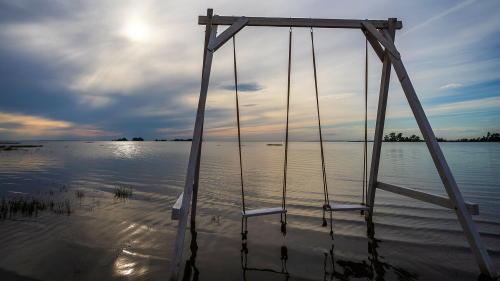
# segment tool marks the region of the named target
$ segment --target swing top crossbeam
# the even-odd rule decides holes
[[[343,19],[324,19],[302,18],[280,18],[258,17],[244,17],[249,20],[246,26],[258,26],[281,27],[298,27],[331,28],[339,28],[362,29],[364,28],[362,24],[365,20]],[[232,25],[242,17],[228,16],[216,16],[212,16],[211,25]],[[368,20],[376,29],[389,29],[389,24],[387,20]],[[207,25],[208,16],[199,16],[198,21],[198,25]],[[401,29],[403,26],[401,21],[397,21],[395,25],[395,29]]]

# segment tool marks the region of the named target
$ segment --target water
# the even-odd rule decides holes
[[[241,191],[237,142],[203,142],[203,149],[196,225],[187,228],[182,260],[180,278],[210,280],[405,280],[481,280],[480,272],[454,211],[380,190],[376,194],[374,219],[375,235],[367,238],[367,226],[359,211],[333,213],[333,241],[330,235],[330,219],[327,228],[321,227],[324,200],[319,143],[290,143],[289,152],[286,206],[288,210],[286,236],[281,235],[279,215],[249,218],[247,244],[243,245],[241,239]],[[8,218],[0,222],[0,280],[7,280],[86,280],[155,280],[168,278],[178,221],[170,221],[171,208],[182,192],[191,142],[25,142],[44,146],[25,150],[0,152],[0,198],[13,201],[28,197],[43,202],[70,202],[69,212],[57,214],[48,207],[44,210],[7,213]],[[500,271],[500,145],[496,143],[440,143],[465,200],[479,204],[480,215],[473,218],[496,268]],[[243,159],[246,209],[281,207],[284,146],[268,146],[264,143],[250,142],[243,147]],[[442,195],[446,194],[424,143],[383,143],[379,180]],[[362,197],[363,143],[325,143],[325,153],[330,204],[358,204]],[[116,198],[113,191],[117,187],[133,188],[132,198]],[[76,196],[76,191],[84,193],[83,199]]]

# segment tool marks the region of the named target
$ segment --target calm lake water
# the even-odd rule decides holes
[[[237,142],[203,142],[203,149],[196,225],[187,225],[180,279],[192,280],[394,280],[483,280],[455,213],[451,210],[379,190],[376,194],[374,218],[375,236],[367,237],[367,226],[359,211],[333,213],[333,240],[330,234],[330,220],[327,228],[322,227],[323,192],[319,143],[289,143],[286,237],[280,232],[280,215],[249,218],[247,244],[241,244],[241,198]],[[5,198],[4,205],[21,199],[46,204],[45,209],[8,211],[0,222],[0,280],[168,280],[178,221],[170,221],[171,209],[183,189],[191,142],[22,142],[44,147],[13,151],[0,151],[0,199]],[[480,214],[473,218],[496,268],[500,272],[500,143],[440,143],[465,200],[479,204]],[[247,209],[281,207],[284,146],[271,146],[258,142],[249,142],[242,148]],[[439,194],[447,195],[424,143],[383,143],[379,180]],[[355,204],[361,201],[362,185],[363,143],[325,143],[325,151],[329,196],[332,204]],[[116,198],[114,191],[117,187],[133,188],[133,195],[130,199]]]

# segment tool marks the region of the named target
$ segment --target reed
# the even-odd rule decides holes
[[[132,197],[133,193],[133,189],[132,188],[128,188],[124,186],[120,186],[114,188],[115,197],[120,198],[128,198]]]

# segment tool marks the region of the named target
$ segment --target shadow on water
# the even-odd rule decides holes
[[[394,277],[391,273],[396,275],[397,280],[402,281],[411,281],[420,280],[420,275],[404,268],[392,265],[379,259],[378,249],[383,242],[375,237],[375,225],[372,223],[367,223],[368,253],[367,259],[357,262],[347,260],[335,259],[334,243],[333,241],[329,252],[324,253],[324,260],[323,265],[324,271],[323,280],[339,280],[344,281],[358,279],[374,280],[379,281],[388,279],[392,280]],[[242,218],[242,226],[241,231],[242,241],[240,253],[240,259],[243,276],[243,280],[247,280],[247,272],[252,271],[262,272],[282,275],[283,280],[290,280],[292,277],[287,268],[288,250],[285,245],[280,247],[280,252],[281,270],[268,268],[248,267],[248,260],[249,249],[247,241],[248,237],[247,222],[247,218]],[[198,248],[195,222],[191,222],[190,232],[192,237],[190,246],[191,254],[190,258],[186,261],[183,278],[182,280],[199,280],[199,276],[200,272],[196,266],[196,260]],[[281,233],[286,236],[286,215],[281,220]],[[480,275],[478,281],[496,280],[484,275]],[[334,234],[332,228],[329,234],[334,242]]]
[[[191,276],[193,281],[199,280],[199,271],[196,266],[195,263],[198,248],[197,241],[197,234],[196,230],[195,223],[194,221],[191,221],[191,225],[190,230],[192,238],[191,241],[190,247],[191,251],[191,255],[189,259],[186,261],[184,272],[183,281],[191,280]]]
[[[397,276],[397,280],[404,280],[408,281],[419,280],[420,275],[409,271],[403,268],[395,266],[380,260],[377,250],[382,242],[375,237],[374,224],[370,222],[367,226],[368,248],[368,259],[360,262],[356,262],[345,260],[335,260],[334,247],[333,242],[330,250],[329,253],[324,253],[324,280],[350,280],[360,278],[370,280],[385,280],[388,274],[392,271]],[[243,279],[246,280],[246,271],[259,271],[280,274],[284,275],[284,280],[289,280],[291,276],[286,267],[286,263],[288,259],[288,250],[286,246],[281,246],[281,261],[282,267],[281,271],[263,268],[254,268],[248,267],[248,246],[247,241],[248,235],[246,219],[242,219],[242,234],[241,264],[243,271]],[[286,236],[286,214],[285,220],[281,219],[281,230],[283,235]],[[333,229],[330,230],[330,235],[333,241],[334,237]],[[330,269],[329,266],[329,258],[331,262]]]
[[[242,238],[241,261],[241,266],[243,270],[243,279],[246,280],[246,271],[255,271],[268,272],[280,274],[284,275],[285,279],[283,280],[290,280],[290,275],[286,268],[286,263],[288,259],[288,251],[286,246],[282,246],[280,249],[281,256],[280,258],[282,266],[281,272],[271,269],[256,268],[252,268],[248,267],[247,263],[248,259],[247,256],[248,252],[247,241],[247,235],[246,220],[242,218]],[[186,262],[184,270],[183,281],[194,280],[192,281],[199,280],[199,271],[195,264],[196,260],[198,248],[197,241],[197,235],[195,223],[192,220],[190,230],[192,236],[190,245],[191,255],[189,259]],[[286,215],[285,217],[285,221],[282,221],[282,225],[281,228],[283,235],[286,235]]]
[[[409,271],[403,268],[395,266],[380,260],[377,250],[382,241],[375,238],[374,224],[369,222],[367,226],[368,248],[369,258],[360,262],[356,262],[343,260],[339,260],[335,261],[334,254],[334,245],[333,243],[329,252],[330,253],[324,253],[325,257],[324,262],[324,280],[350,280],[353,278],[365,278],[369,280],[385,280],[388,273],[392,270],[396,275],[398,280],[406,280],[408,281],[419,280],[420,275]],[[331,270],[327,270],[328,261],[328,257],[330,257],[331,263]],[[336,270],[339,266],[341,270]]]
[[[246,280],[246,271],[257,271],[271,273],[279,274],[284,276],[284,280],[288,280],[291,278],[286,266],[286,263],[288,259],[288,251],[287,247],[283,245],[280,249],[281,271],[271,269],[261,268],[256,268],[248,267],[248,254],[249,252],[247,242],[248,233],[247,228],[247,218],[242,218],[242,248],[240,252],[241,254],[241,266],[243,270],[243,280]],[[281,231],[284,237],[286,234],[286,213],[285,216],[285,220],[281,219]]]

